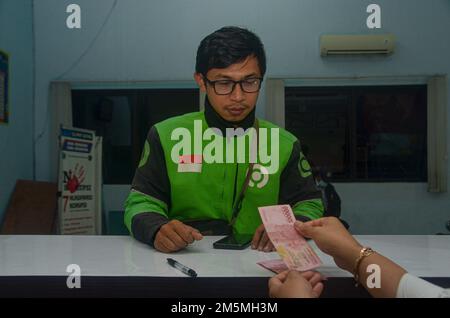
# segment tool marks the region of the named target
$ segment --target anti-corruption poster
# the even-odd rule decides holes
[[[100,183],[98,171],[98,157],[97,152],[98,144],[101,143],[93,131],[81,129],[61,128],[60,139],[59,180],[59,190],[61,194],[59,201],[59,234],[73,235],[77,234],[90,235],[96,234],[96,225],[100,207],[98,203],[100,200],[98,187]]]

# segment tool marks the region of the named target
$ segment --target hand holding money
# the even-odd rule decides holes
[[[362,245],[358,242],[352,236],[345,228],[340,221],[340,220],[334,217],[326,217],[304,223],[296,221],[294,226],[299,234],[305,237],[313,239],[319,249],[323,252],[333,257],[336,264],[341,268],[348,271],[353,271],[354,261],[359,255]]]
[[[275,248],[289,269],[293,270],[304,271],[310,270],[320,266],[322,262],[306,241],[294,228],[295,218],[291,208],[289,205],[277,205],[275,206],[268,206],[258,208],[265,228],[268,235]]]

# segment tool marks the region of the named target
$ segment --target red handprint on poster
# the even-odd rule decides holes
[[[67,180],[67,189],[68,189],[70,193],[72,193],[76,192],[80,184],[83,183],[84,179],[85,171],[83,166],[79,166],[78,163],[75,166],[74,170],[69,170],[69,171],[67,175],[68,179]]]

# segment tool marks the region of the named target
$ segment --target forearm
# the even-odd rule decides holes
[[[307,221],[312,220],[318,219],[322,217],[324,212],[324,207],[321,198],[312,198],[314,199],[303,200],[305,201],[297,202],[293,207],[293,211],[295,215],[298,220],[303,221],[297,217],[301,217]]]
[[[155,237],[161,226],[168,222],[167,218],[158,213],[142,213],[137,215],[133,217],[132,224],[132,231],[134,238],[141,242],[149,245],[154,246]]]
[[[317,189],[314,179],[310,171],[302,171],[298,168],[301,164],[308,166],[305,158],[301,153],[300,143],[297,141],[294,145],[289,159],[281,174],[280,181],[280,188],[278,204],[290,204],[297,219],[301,221],[307,221],[317,219],[323,216],[324,209],[322,201],[322,195],[321,191]]]
[[[382,255],[375,252],[375,253],[363,258],[358,268],[359,282],[373,297],[392,298],[396,297],[397,290],[401,279],[406,272],[403,268]],[[355,264],[361,250],[361,247],[355,246],[348,255],[348,256],[345,262],[345,269],[354,274],[353,272]],[[368,267],[373,264],[379,268],[379,276],[371,269]],[[375,279],[379,279],[380,284],[378,286],[374,280]]]
[[[168,215],[170,199],[170,184],[166,168],[163,149],[156,128],[153,126],[150,130],[144,147],[143,154],[132,183],[132,188],[126,202],[125,215],[125,224],[134,237],[139,241],[153,246],[155,236],[161,226],[168,222]]]

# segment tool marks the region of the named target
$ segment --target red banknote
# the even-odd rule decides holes
[[[322,264],[321,260],[301,235],[295,230],[294,225],[296,220],[291,208],[289,205],[278,205],[274,206],[267,206],[258,208],[268,236],[287,267],[292,270],[305,271],[316,268]]]
[[[258,262],[257,264],[277,274],[278,274],[284,271],[288,270],[288,268],[282,259],[277,259],[273,260],[270,260]]]

